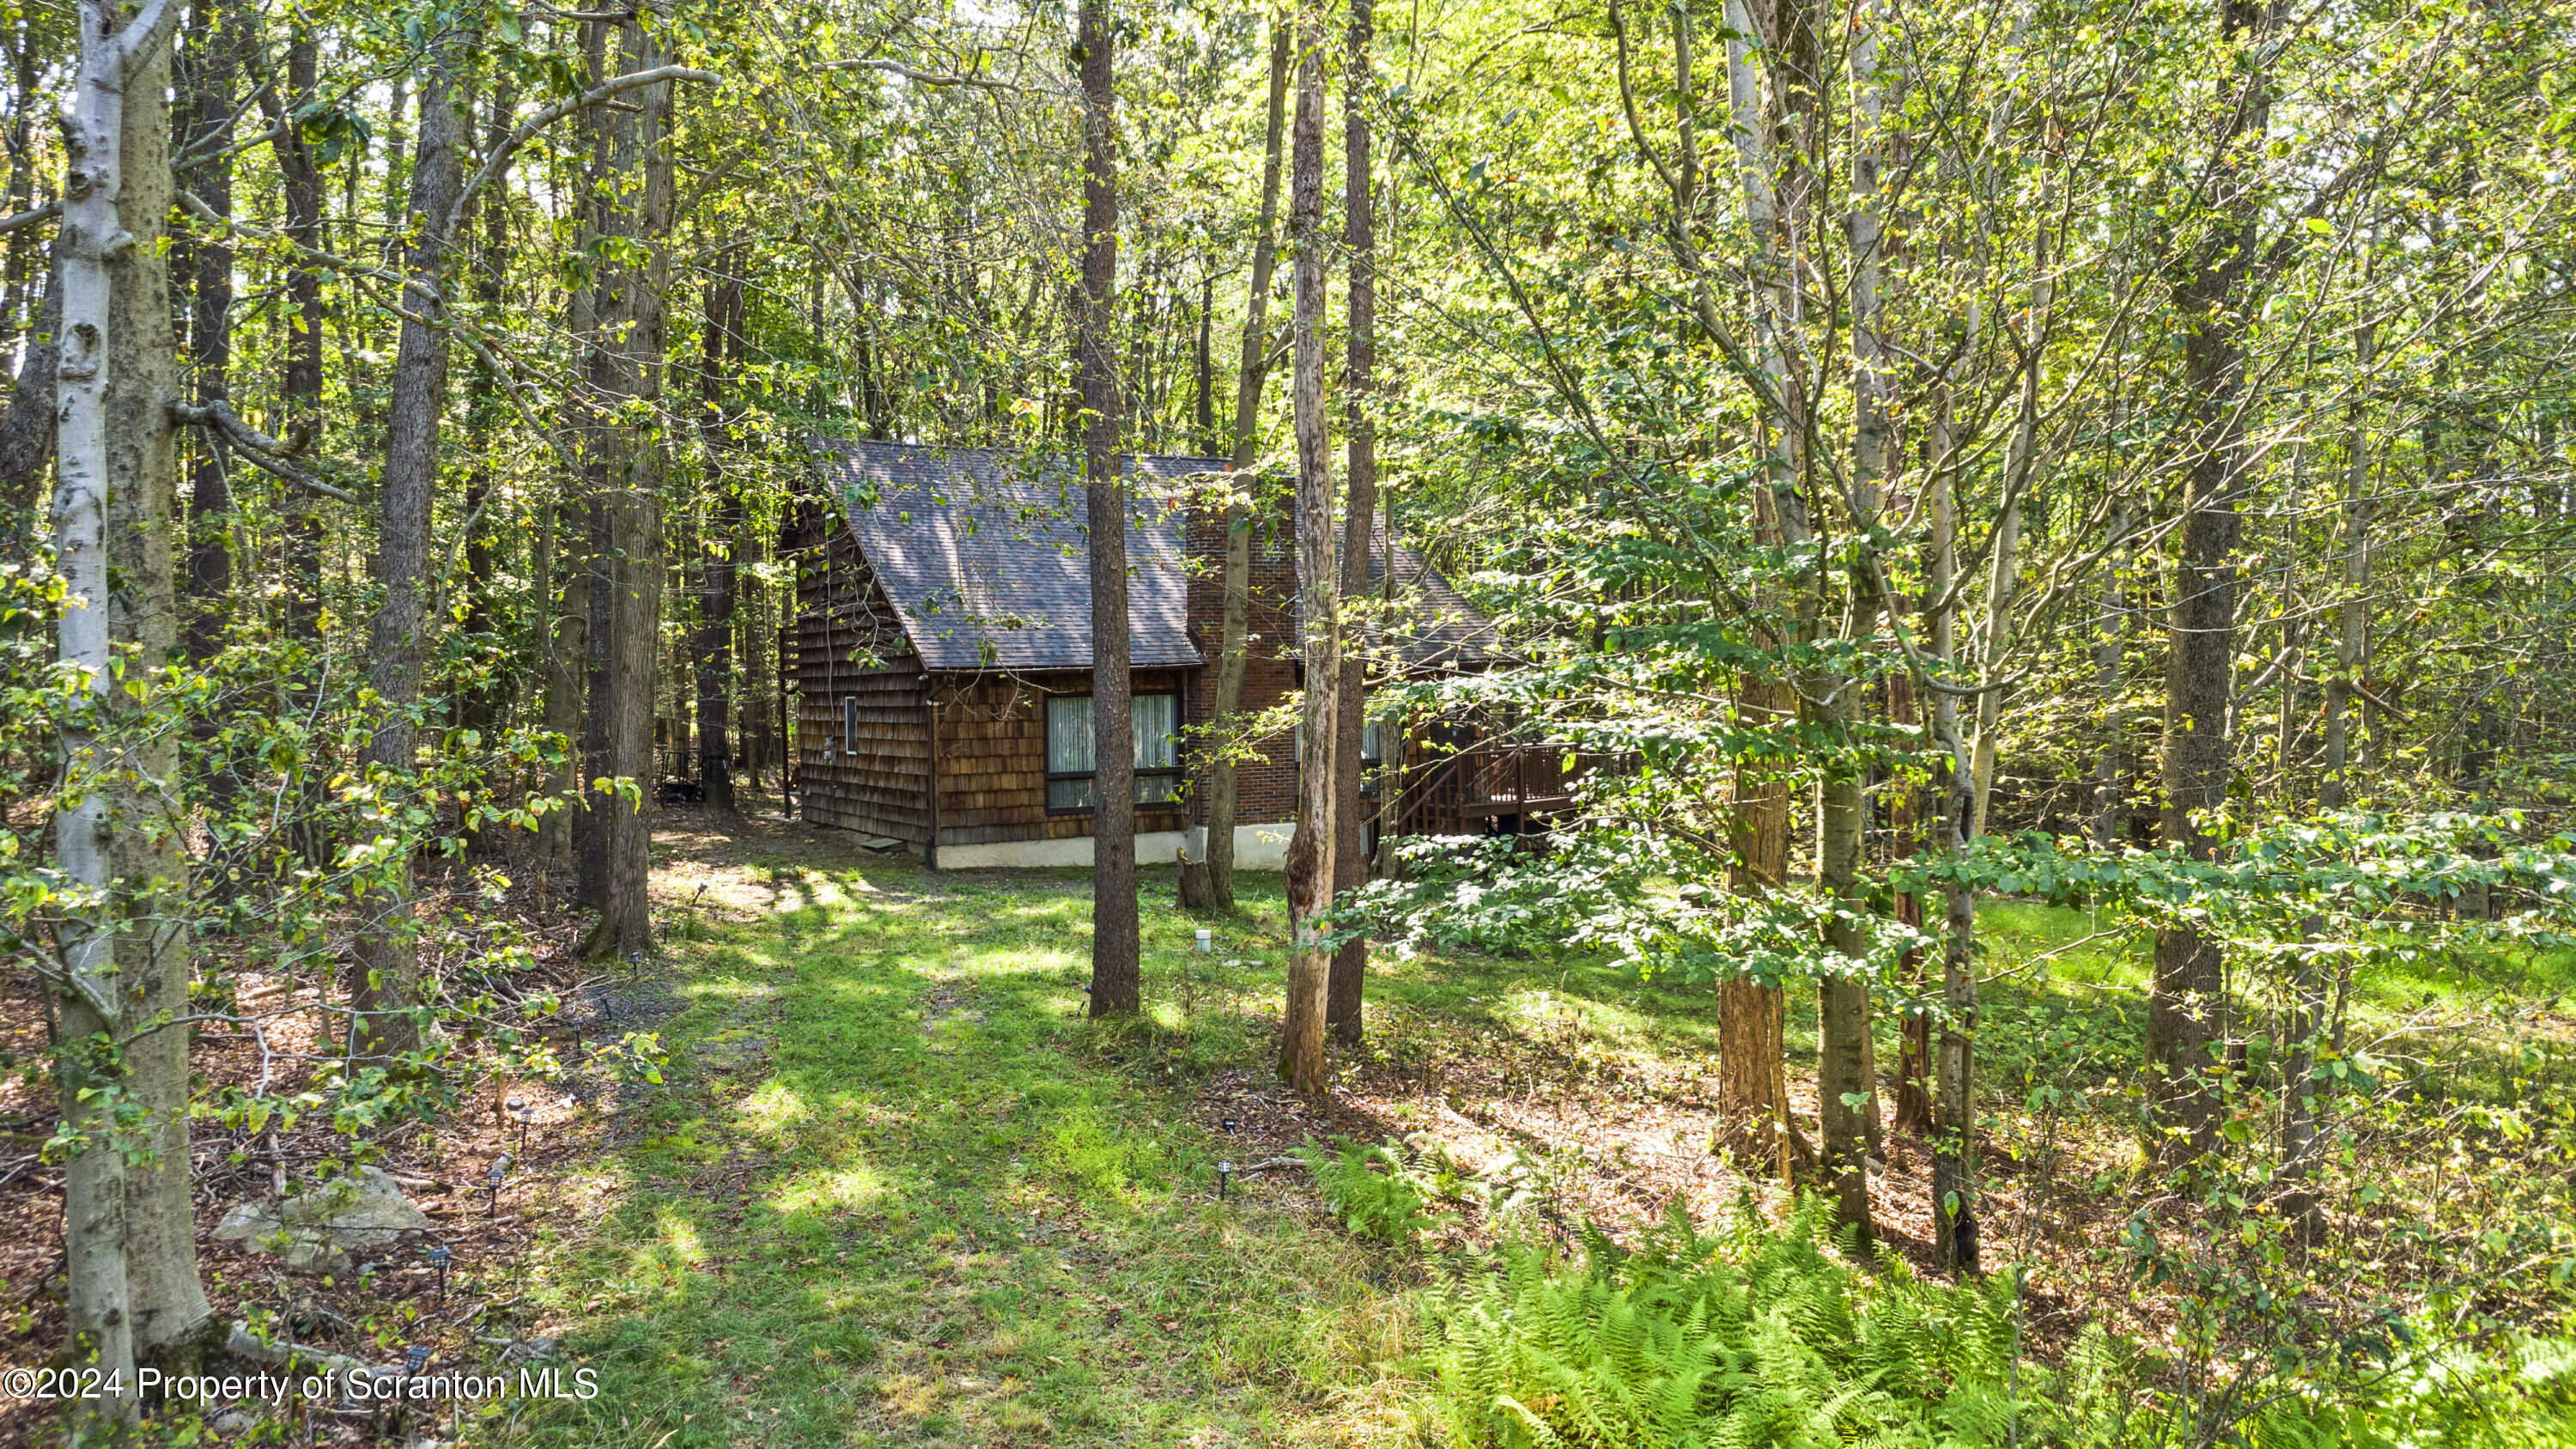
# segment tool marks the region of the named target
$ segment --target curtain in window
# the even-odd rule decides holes
[[[1134,764],[1138,770],[1173,768],[1177,762],[1177,696],[1168,694],[1136,696],[1131,701],[1131,715],[1134,737]]]
[[[1093,707],[1091,697],[1051,697],[1047,710],[1047,769],[1049,773],[1086,773],[1095,770]]]

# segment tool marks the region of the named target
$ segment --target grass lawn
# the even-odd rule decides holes
[[[833,840],[717,846],[663,868],[664,893],[716,878],[718,907],[688,914],[669,953],[668,1090],[630,1097],[585,1168],[565,1183],[567,1219],[534,1259],[528,1287],[601,1379],[602,1395],[520,1421],[522,1441],[586,1445],[1151,1444],[1268,1443],[1355,1409],[1331,1391],[1375,1378],[1367,1364],[1399,1351],[1388,1269],[1285,1186],[1252,1185],[1216,1202],[1218,1143],[1185,1115],[1193,1089],[1216,1063],[1260,1058],[1265,1043],[1240,1008],[1265,985],[1275,995],[1283,915],[1273,882],[1254,878],[1246,915],[1219,925],[1216,957],[1190,954],[1195,923],[1172,910],[1169,881],[1149,882],[1145,920],[1147,1020],[1118,1028],[1084,1018],[1089,928],[1088,876],[926,876],[908,862],[851,861]]]
[[[845,836],[771,824],[733,834],[666,832],[655,881],[670,939],[661,979],[668,1085],[628,1091],[549,1190],[555,1208],[505,1293],[516,1293],[601,1381],[595,1400],[501,1407],[484,1432],[509,1442],[670,1449],[699,1445],[1204,1445],[1388,1441],[1399,1437],[1401,1381],[1381,1370],[1407,1349],[1409,1289],[1437,1264],[1356,1241],[1321,1209],[1298,1171],[1240,1179],[1221,1203],[1214,1164],[1344,1129],[1374,1137],[1421,1128],[1522,1168],[1570,1160],[1592,1176],[1565,1216],[1650,1215],[1675,1197],[1712,1218],[1745,1187],[1709,1158],[1701,1076],[1714,1064],[1712,992],[1604,967],[1379,952],[1371,970],[1370,1047],[1347,1061],[1339,1117],[1289,1102],[1268,1067],[1283,976],[1285,919],[1276,877],[1246,877],[1243,912],[1208,922],[1177,911],[1168,872],[1145,875],[1143,1019],[1110,1025],[1084,1016],[1090,917],[1088,872],[926,875],[908,861],[861,858]],[[2084,913],[1992,901],[1979,914],[1989,988],[1979,1063],[1992,1109],[2009,1117],[2031,1083],[2095,1086],[2135,1064],[2148,944],[2142,932],[2102,936]],[[1812,1081],[1813,1002],[1791,993],[1792,1082]],[[1897,1163],[1883,1188],[1890,1238],[1902,1243],[1914,1178]],[[1271,1113],[1268,1145],[1222,1130],[1223,1119]],[[2365,981],[2374,1011],[2425,983]],[[1882,1020],[1881,1069],[1895,1066],[1893,1018]],[[1212,954],[1191,949],[1199,925],[1215,928]]]

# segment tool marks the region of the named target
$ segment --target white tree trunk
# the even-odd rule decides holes
[[[135,1421],[133,1370],[139,1332],[164,1342],[206,1316],[188,1220],[185,1029],[132,1034],[165,1012],[185,1013],[188,973],[184,861],[175,836],[146,822],[172,763],[167,747],[139,748],[117,738],[116,715],[136,707],[136,695],[107,687],[117,645],[137,646],[128,678],[148,692],[176,639],[175,453],[169,407],[178,397],[162,231],[169,203],[167,45],[178,12],[170,0],[155,0],[118,25],[122,7],[82,0],[80,73],[64,128],[68,160],[58,256],[63,278],[63,340],[58,366],[56,546],[68,593],[59,628],[59,660],[91,690],[99,714],[65,729],[67,807],[58,816],[58,861],[69,884],[95,895],[65,932],[61,1084],[67,1128],[85,1139],[65,1172],[67,1320],[75,1364],[114,1374],[119,1395],[83,1401],[74,1412],[75,1435]],[[142,1132],[117,1140],[108,1125],[120,1097],[145,1109]],[[127,1049],[120,1067],[88,1045],[103,1032]]]

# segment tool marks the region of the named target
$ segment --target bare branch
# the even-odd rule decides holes
[[[688,67],[673,65],[616,77],[580,95],[539,110],[514,129],[459,192],[437,236],[453,238],[481,189],[505,171],[516,151],[545,128],[585,108],[606,102],[627,91],[677,80],[715,84],[722,79],[715,73]]]
[[[347,503],[358,503],[357,497],[286,463],[280,455],[295,452],[288,444],[249,427],[220,399],[199,406],[176,401],[170,405],[172,416],[183,423],[214,429],[252,464],[269,473],[313,493]]]
[[[964,86],[999,91],[1020,91],[1023,87],[988,77],[924,72],[891,60],[875,59],[846,59],[819,64],[814,69],[820,72],[867,70],[893,75],[932,87]]]
[[[59,200],[34,209],[0,219],[0,234],[38,224],[57,217],[61,214],[62,206]]]

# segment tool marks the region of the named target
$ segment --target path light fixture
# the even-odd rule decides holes
[[[523,1154],[527,1149],[529,1131],[533,1123],[533,1107],[523,1098],[514,1096],[507,1099],[505,1107],[517,1119],[519,1126],[519,1148]]]
[[[1230,1136],[1239,1130],[1239,1122],[1232,1118],[1221,1119],[1221,1130]]]
[[[509,1156],[505,1154],[492,1164],[487,1172],[486,1179],[490,1194],[490,1200],[487,1209],[487,1217],[497,1216],[497,1197],[510,1162]]]
[[[1213,934],[1210,928],[1198,928],[1195,933],[1195,948],[1199,954],[1211,954],[1213,947]]]
[[[1234,1167],[1230,1160],[1220,1160],[1217,1166],[1220,1185],[1220,1201],[1226,1200]]]
[[[436,1274],[438,1298],[443,1304],[447,1289],[447,1279],[452,1257],[450,1249],[443,1244],[433,1248],[427,1257]]]
[[[430,1347],[415,1344],[407,1347],[405,1351],[405,1373],[407,1377],[417,1377],[426,1366],[431,1357]]]

